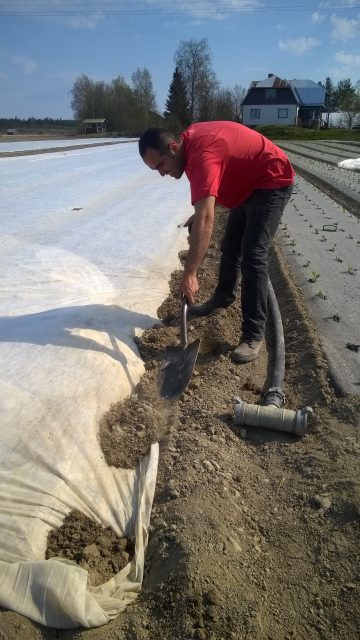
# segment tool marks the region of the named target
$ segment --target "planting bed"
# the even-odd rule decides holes
[[[360,208],[360,173],[337,167],[337,163],[347,158],[351,158],[360,157],[360,146],[358,152],[359,153],[339,154],[335,148],[331,148],[331,153],[326,155],[321,151],[306,150],[305,144],[287,143],[281,143],[281,147],[285,150],[294,166],[299,171],[304,170],[328,181],[335,187],[340,190],[350,191]]]
[[[357,158],[360,154],[360,143],[358,146],[349,144],[345,146],[340,144],[341,143],[336,144],[324,141],[325,142],[315,142],[311,143],[307,142],[300,143],[300,142],[293,143],[289,142],[285,142],[281,145],[289,150],[293,149],[296,152],[303,152],[306,156],[310,155],[321,160],[331,163],[336,163],[339,159],[350,158]]]
[[[285,212],[280,234],[285,255],[295,272],[306,302],[319,329],[319,334],[329,358],[333,377],[338,387],[343,393],[358,394],[360,390],[360,353],[350,349],[348,345],[360,345],[359,317],[360,281],[360,220],[336,204],[327,196],[300,177],[297,177],[295,192]]]

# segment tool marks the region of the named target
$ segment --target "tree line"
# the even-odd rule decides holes
[[[93,80],[83,73],[76,79],[71,90],[71,106],[76,120],[80,127],[83,120],[89,118],[106,118],[109,130],[124,135],[139,135],[149,126],[164,126],[175,131],[181,131],[192,122],[208,120],[224,120],[241,121],[242,103],[247,91],[239,83],[230,88],[221,87],[212,65],[212,54],[206,38],[181,41],[174,55],[174,70],[168,92],[164,113],[160,114],[157,108],[155,92],[150,71],[146,68],[137,68],[131,77],[131,83],[127,83],[121,74],[109,83]],[[354,86],[349,79],[343,79],[336,84],[329,77],[318,83],[326,89],[328,96],[328,109],[342,112],[344,126],[350,128],[359,122],[360,116],[360,79]],[[71,126],[71,121],[63,120],[29,118],[26,122],[16,118],[0,120],[0,128],[34,128],[42,125],[55,129]]]
[[[137,70],[132,74],[131,86],[120,76],[108,84],[100,81],[96,82],[84,75],[76,79],[72,89],[72,100],[71,105],[76,118],[81,121],[86,118],[106,117],[110,129],[123,133],[139,134],[149,126],[164,126],[179,132],[193,121],[218,120],[241,121],[241,104],[247,92],[239,83],[230,89],[221,87],[212,66],[212,55],[206,38],[198,40],[194,39],[181,41],[174,55],[174,68],[163,115],[158,113],[151,74],[147,68]],[[350,128],[356,123],[360,115],[360,80],[354,87],[349,79],[341,80],[335,85],[329,77],[317,83],[327,89],[329,109],[344,112],[345,121],[344,125]]]
[[[318,84],[326,89],[327,93],[327,105],[330,111],[337,111],[341,112],[341,118],[343,126],[350,129],[356,124],[360,124],[360,79],[354,86],[349,78],[341,80],[335,85],[329,76],[327,77],[324,82],[319,82]]]
[[[230,89],[221,88],[212,67],[210,50],[206,39],[181,41],[174,57],[175,69],[171,81],[163,115],[158,113],[151,74],[147,68],[138,69],[132,74],[130,86],[121,75],[109,83],[94,81],[84,74],[76,79],[71,91],[72,98],[71,103],[75,118],[80,121],[89,118],[106,118],[110,129],[123,134],[139,134],[149,126],[163,126],[179,131],[193,121],[208,120],[231,120],[240,121],[241,113],[241,103],[247,91],[238,85]]]
[[[24,119],[15,117],[11,118],[0,118],[0,130],[10,131],[13,130],[30,133],[36,131],[37,133],[43,129],[45,132],[52,131],[61,135],[62,132],[73,131],[73,133],[77,126],[74,120],[57,118],[56,119],[47,117],[45,118],[39,118],[31,117]]]

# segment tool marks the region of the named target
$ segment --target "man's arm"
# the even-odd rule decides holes
[[[190,246],[185,264],[184,273],[180,283],[179,290],[180,296],[185,295],[191,305],[194,303],[196,294],[199,288],[197,273],[210,242],[213,228],[215,212],[215,196],[209,196],[196,202],[194,206],[195,212],[192,222],[191,234],[189,242]]]

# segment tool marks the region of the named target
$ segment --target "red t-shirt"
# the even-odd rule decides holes
[[[240,124],[228,121],[210,121],[191,124],[181,135],[183,141],[186,161],[185,172],[190,182],[192,204],[210,195],[214,196],[221,205],[231,208],[243,203],[255,189],[277,189],[293,184],[295,173],[285,153],[268,139],[254,130]]]

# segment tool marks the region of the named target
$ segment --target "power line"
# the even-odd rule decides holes
[[[95,3],[86,2],[86,5],[75,5],[70,2],[62,0],[61,4],[55,5],[42,0],[32,2],[31,8],[25,3],[21,3],[15,6],[2,8],[0,3],[0,14],[4,16],[19,17],[64,17],[96,13],[111,16],[131,16],[157,14],[187,14],[207,16],[224,14],[255,13],[292,13],[317,10],[321,12],[358,10],[360,6],[360,1],[349,5],[334,3],[320,8],[317,2],[304,3],[293,5],[285,4],[247,5],[235,7],[231,1],[227,2],[217,3],[213,7],[207,0],[194,0],[190,3],[183,2],[178,5],[170,2],[168,7],[164,2],[153,2],[149,4],[140,0],[126,1],[108,1],[101,3]]]

